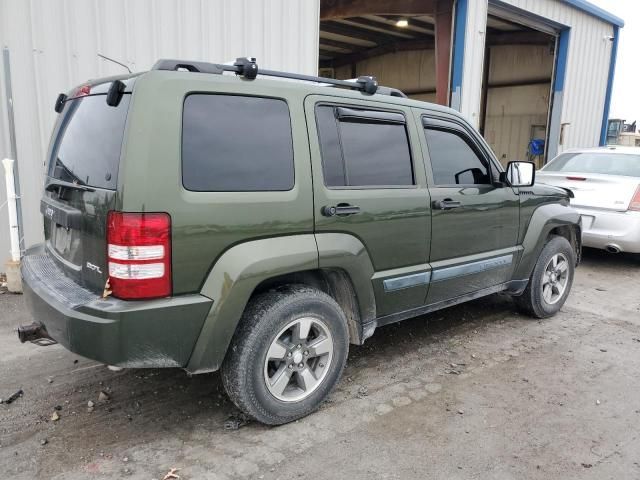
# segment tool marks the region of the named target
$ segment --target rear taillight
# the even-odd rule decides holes
[[[636,190],[631,200],[629,205],[628,210],[633,211],[640,211],[640,185],[639,185]]]
[[[107,217],[107,251],[110,288],[114,297],[125,299],[145,299],[171,296],[171,219],[167,213],[131,213],[110,211]]]

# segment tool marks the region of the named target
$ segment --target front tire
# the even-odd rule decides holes
[[[228,395],[238,408],[251,417],[265,424],[276,425],[287,423],[305,416],[317,409],[338,382],[347,359],[349,342],[346,318],[343,311],[333,298],[318,290],[304,285],[288,285],[256,296],[249,303],[237,329],[222,367],[222,380]]]
[[[515,297],[516,305],[520,311],[536,318],[547,318],[556,314],[564,304],[569,294],[573,282],[575,267],[575,252],[567,239],[560,236],[554,236],[545,244],[532,273],[527,287],[521,296]]]

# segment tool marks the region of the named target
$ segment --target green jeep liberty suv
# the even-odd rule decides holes
[[[581,249],[580,217],[569,205],[569,191],[534,183],[534,167],[528,162],[512,162],[504,172],[485,141],[459,114],[448,108],[408,99],[400,91],[377,85],[373,76],[346,81],[259,70],[254,59],[238,59],[233,66],[162,59],[148,72],[93,81],[58,97],[55,108],[60,115],[52,134],[41,206],[46,242],[29,250],[21,262],[25,296],[36,323],[18,328],[21,341],[57,343],[80,355],[119,367],[179,367],[193,374],[221,369],[224,386],[237,407],[265,424],[283,424],[309,414],[324,400],[339,380],[351,344],[362,344],[377,327],[501,291],[515,295],[515,305],[538,319],[556,314],[568,296]]]

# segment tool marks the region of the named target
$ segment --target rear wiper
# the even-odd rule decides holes
[[[91,192],[95,191],[95,189],[87,186],[76,183],[68,182],[61,180],[53,180],[48,183],[45,188],[46,191],[51,191],[57,188],[66,188],[79,190],[84,191]]]

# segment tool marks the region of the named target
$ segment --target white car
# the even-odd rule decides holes
[[[562,153],[536,173],[536,182],[570,189],[576,197],[571,199],[572,206],[582,215],[583,246],[604,249],[613,253],[623,252],[640,253],[640,148],[611,146],[596,148],[570,150]]]

